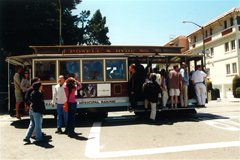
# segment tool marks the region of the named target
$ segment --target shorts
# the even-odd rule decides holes
[[[169,91],[169,95],[172,96],[179,96],[180,94],[180,90],[178,89],[170,89]]]
[[[14,91],[15,95],[15,98],[16,102],[23,102],[22,92],[17,90]]]

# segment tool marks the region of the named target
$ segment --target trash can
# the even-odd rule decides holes
[[[220,98],[220,90],[216,88],[214,89],[213,89],[211,93],[212,99],[213,100],[218,100],[216,99]]]

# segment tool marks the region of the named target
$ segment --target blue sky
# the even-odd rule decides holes
[[[106,16],[106,25],[109,29],[108,36],[112,45],[163,45],[169,41],[171,37],[175,37],[181,35],[187,35],[198,28],[194,25],[189,23],[183,25],[182,21],[185,20],[193,21],[198,24],[203,25],[214,19],[222,14],[235,7],[240,7],[240,0],[84,0],[81,4],[77,6],[77,10],[73,10],[73,14],[79,14],[83,10],[91,10],[91,18],[97,9],[100,9],[102,16]]]

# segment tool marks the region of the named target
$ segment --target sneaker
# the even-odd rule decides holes
[[[52,136],[50,135],[47,135],[43,136],[43,139],[47,140],[51,140],[52,138]]]
[[[62,134],[63,133],[60,127],[59,129],[56,129],[58,130],[54,132],[57,134]]]
[[[28,139],[25,138],[22,140],[28,144],[32,142]]]
[[[21,116],[19,115],[15,115],[15,117],[19,120],[21,120]]]
[[[66,130],[62,133],[64,134],[68,134],[68,130]]]

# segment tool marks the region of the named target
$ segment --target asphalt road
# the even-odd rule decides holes
[[[47,135],[52,135],[52,139],[48,143],[44,143],[40,145],[36,145],[32,139],[32,144],[24,144],[23,139],[27,129],[29,121],[28,117],[25,117],[20,121],[7,115],[0,115],[0,160],[19,159],[28,160],[30,159],[47,160],[94,159],[146,159],[150,160],[161,159],[168,159],[195,160],[199,159],[210,160],[240,160],[240,103],[236,102],[220,101],[222,102],[212,101],[207,104],[207,108],[199,109],[197,114],[193,115],[159,115],[157,122],[153,123],[144,118],[136,117],[133,113],[125,112],[114,112],[109,114],[109,117],[101,121],[92,121],[86,118],[79,118],[77,123],[76,132],[80,134],[74,138],[70,138],[65,135],[59,135],[54,133],[56,129],[56,123],[53,116],[44,116],[43,130]]]

